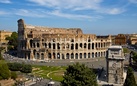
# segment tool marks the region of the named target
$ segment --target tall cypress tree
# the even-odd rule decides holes
[[[125,82],[123,86],[137,86],[135,79],[134,74],[131,67],[128,67],[127,74]]]

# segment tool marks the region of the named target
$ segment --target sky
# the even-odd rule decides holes
[[[17,24],[17,20],[22,19],[24,20],[26,24],[37,26],[55,27],[62,28],[81,28],[85,34],[95,34],[99,35],[118,34],[122,33],[124,34],[128,34],[137,33],[137,0],[0,0],[0,30],[17,31],[18,28]]]

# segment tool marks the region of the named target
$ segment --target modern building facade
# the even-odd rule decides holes
[[[85,59],[99,57],[105,57],[107,48],[111,45],[111,36],[97,36],[94,34],[83,34],[82,30],[79,28],[54,28],[44,27],[38,26],[26,25],[22,19],[18,20],[18,43],[19,41],[18,50],[18,56],[24,58],[32,60],[40,60],[59,59]]]
[[[124,60],[125,58],[124,57],[123,50],[121,46],[115,46],[117,45],[113,46],[110,46],[108,49],[106,57],[107,67],[107,82],[110,83],[119,84],[123,84],[124,82],[125,77],[124,76]]]

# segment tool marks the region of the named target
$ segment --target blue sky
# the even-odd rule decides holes
[[[0,0],[0,30],[4,30],[17,31],[17,20],[21,18],[24,19],[25,23],[28,24],[39,26],[57,27],[66,28],[80,28],[82,29],[84,33],[101,35],[114,34],[125,33],[123,34],[130,33],[137,33],[137,0]]]

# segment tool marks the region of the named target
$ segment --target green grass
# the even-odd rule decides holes
[[[56,66],[42,66],[36,65],[32,65],[33,69],[37,69],[38,70],[33,70],[32,73],[36,76],[46,78],[47,78],[51,77],[49,78],[51,78],[56,81],[62,81],[63,80],[63,76],[64,72],[66,69],[66,67]],[[47,74],[50,73],[48,77],[47,77]]]

